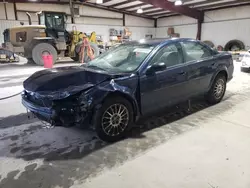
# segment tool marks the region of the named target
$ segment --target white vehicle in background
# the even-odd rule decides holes
[[[241,71],[245,71],[243,72],[248,71],[250,71],[250,50],[247,51],[249,52],[244,53],[244,54],[241,60]]]

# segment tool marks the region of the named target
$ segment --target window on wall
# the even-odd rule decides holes
[[[26,42],[27,38],[27,33],[25,32],[17,32],[16,35],[16,42]]]
[[[212,51],[208,48],[198,43],[194,42],[183,42],[182,44],[184,51],[184,56],[185,62],[193,61],[197,60],[201,60],[205,58],[213,56],[212,55]]]
[[[167,67],[176,66],[174,65],[182,64],[183,62],[181,47],[179,44],[170,44],[172,45],[167,45],[162,48],[153,58],[150,63],[150,65],[152,65],[156,63],[165,63]]]

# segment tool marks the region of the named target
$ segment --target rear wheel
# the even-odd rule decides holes
[[[207,95],[207,101],[211,104],[216,104],[220,102],[223,98],[226,90],[226,79],[225,75],[221,74],[220,74],[215,78],[214,82]]]
[[[133,109],[131,103],[125,99],[121,97],[116,97],[112,98],[109,98],[104,102],[102,106],[97,112],[94,117],[94,124],[97,134],[99,137],[101,139],[108,142],[114,142],[119,140],[125,137],[127,132],[129,131],[132,125],[133,119]]]
[[[53,59],[53,65],[56,62],[57,58],[57,52],[56,50],[51,44],[47,43],[40,43],[38,44],[33,48],[32,53],[32,58],[34,62],[38,65],[43,66],[44,64],[42,56],[45,55],[52,55]]]

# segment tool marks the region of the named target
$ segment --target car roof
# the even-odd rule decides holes
[[[150,39],[143,39],[135,41],[130,41],[126,43],[129,44],[143,44],[154,45],[158,45],[162,43],[165,43],[173,41],[180,41],[178,42],[188,41],[193,40],[191,41],[196,41],[195,39],[187,38],[154,38]]]

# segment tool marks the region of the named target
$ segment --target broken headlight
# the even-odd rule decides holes
[[[47,94],[43,93],[45,94],[40,93],[37,95],[43,98],[47,98],[51,100],[58,100],[66,98],[70,96],[71,94],[67,91],[59,91],[59,92],[45,93]]]

